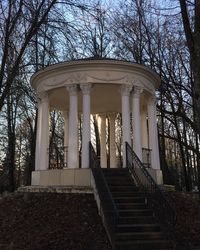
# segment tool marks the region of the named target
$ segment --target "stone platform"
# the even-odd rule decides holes
[[[91,169],[87,168],[87,169],[74,168],[74,169],[67,168],[69,169],[53,169],[47,170],[33,171],[32,174],[32,178],[31,185],[34,186],[68,186],[87,187],[92,187],[92,176]]]
[[[23,186],[18,188],[17,192],[25,193],[29,192],[42,193],[79,193],[92,194],[93,192],[93,191],[92,187],[84,186],[57,186],[53,185],[55,186]]]

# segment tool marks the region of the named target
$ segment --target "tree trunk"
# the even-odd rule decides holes
[[[188,14],[187,4],[187,0],[179,0],[180,2],[181,11],[186,39],[187,39],[187,45],[189,49],[190,55],[191,66],[193,74],[194,83],[193,84],[193,92],[194,114],[194,119],[196,126],[198,135],[198,139],[199,139],[200,133],[200,69],[200,16],[200,0],[195,0],[194,3],[194,30],[192,27],[190,18]],[[200,175],[199,154],[197,157],[198,179],[199,195],[200,197]]]
[[[7,154],[6,159],[7,159],[8,177],[9,187],[9,191],[13,192],[15,189],[15,150],[16,137],[15,132],[15,128],[13,124],[13,118],[12,107],[11,98],[13,98],[9,96],[7,99],[7,116],[8,132],[7,130],[8,137],[8,141]]]

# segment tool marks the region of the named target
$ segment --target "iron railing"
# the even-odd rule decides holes
[[[110,240],[113,247],[114,250],[115,248],[115,231],[119,216],[117,208],[109,188],[104,176],[103,172],[101,168],[99,160],[93,147],[91,143],[91,141],[89,145],[90,149],[90,166],[95,182],[100,201],[101,210],[103,213],[103,218],[104,224],[108,234]]]
[[[170,240],[172,240],[174,245],[172,249],[181,250],[191,250],[195,248],[191,239],[185,238],[176,226],[177,224],[177,218],[176,211],[170,198],[166,194],[157,184],[151,176],[148,171],[140,160],[127,142],[126,143],[126,163],[129,170],[136,182],[140,189],[144,192],[147,199],[147,204],[151,207],[159,221],[162,226],[166,236]]]
[[[67,167],[67,157],[68,147],[59,147],[55,144],[54,144],[48,149],[49,155],[49,169],[62,169]]]
[[[152,209],[155,213],[157,218],[159,218],[159,221],[166,227],[168,232],[170,232],[174,231],[176,220],[175,211],[172,205],[168,200],[168,199],[165,194],[160,188],[151,176],[148,171],[140,160],[127,142],[126,143],[126,163],[129,170],[136,182],[139,187],[145,194],[148,200],[148,204]]]
[[[142,161],[143,165],[147,168],[150,168],[151,166],[151,152],[152,150],[148,148],[142,148]]]

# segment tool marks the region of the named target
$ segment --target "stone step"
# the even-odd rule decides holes
[[[159,224],[118,224],[116,230],[116,232],[160,232],[160,228]]]
[[[166,240],[150,240],[142,239],[144,240],[134,241],[122,241],[116,240],[116,249],[119,250],[154,250],[172,250],[172,243]]]
[[[105,178],[110,179],[120,180],[121,179],[126,179],[134,181],[132,177],[131,177],[129,173],[123,173],[120,175],[121,174],[114,175],[113,173],[113,175],[108,173],[104,173],[105,177]]]
[[[171,243],[170,245],[168,241],[164,240],[162,232],[159,224],[155,223],[155,219],[151,210],[147,208],[145,194],[139,190],[127,169],[104,169],[103,172],[114,200],[119,213],[118,223],[116,227],[116,250],[151,250],[155,249],[164,250],[172,250]]]
[[[114,175],[103,173],[105,174],[105,178],[109,180],[120,180],[125,179],[130,180],[134,182],[133,178],[128,174],[130,173],[124,174],[124,173],[121,175]]]
[[[124,209],[145,209],[147,208],[145,203],[137,203],[129,202],[127,203],[116,203],[117,208],[121,210]]]
[[[145,239],[146,240],[159,240],[163,239],[163,234],[160,232],[119,232],[121,233],[116,233],[116,239],[120,241],[138,241],[138,240],[140,241]]]
[[[107,169],[103,169],[104,176],[113,176],[118,177],[116,176],[124,177],[125,176],[130,177],[130,175],[128,171],[129,170],[116,170],[118,171],[114,170],[115,171]]]
[[[109,179],[109,181],[106,177],[106,180],[109,185],[111,185],[115,186],[113,185],[118,186],[132,186],[136,187],[136,186],[132,180],[126,179],[120,179],[122,180],[116,179],[118,180],[114,179]]]
[[[145,203],[146,205],[146,199],[143,197],[140,196],[136,197],[115,197],[114,200],[116,203],[130,203],[128,202],[132,203],[136,203],[134,202],[139,203]]]
[[[119,217],[119,224],[137,224],[146,223],[150,224],[148,223],[153,223],[155,222],[155,218],[152,216],[122,216],[124,217]]]
[[[104,172],[107,172],[108,174],[108,172],[113,174],[121,172],[124,172],[129,173],[129,170],[126,168],[102,168],[103,173]]]
[[[122,209],[120,210],[119,211],[119,216],[123,217],[124,215],[124,217],[131,216],[153,216],[153,214],[152,210],[148,209]]]
[[[117,185],[113,185],[108,183],[108,185],[111,191],[117,191],[121,192],[122,191],[127,192],[134,191],[138,191],[138,188],[136,186],[132,185],[119,185],[121,186]]]
[[[129,179],[132,177],[128,174],[130,173],[118,173],[113,175],[112,173],[103,173],[105,178],[106,178],[110,179],[108,178],[115,179],[127,179],[125,178]]]
[[[131,180],[124,179],[118,180],[113,179],[107,180],[106,178],[107,183],[110,184],[121,186],[130,186],[128,185],[136,187],[135,183]]]
[[[121,191],[117,190],[112,190],[112,194],[115,200],[115,197],[122,197],[127,198],[132,197],[136,198],[141,197],[139,198],[144,197],[144,193],[140,192],[136,190],[130,190],[132,191],[128,190],[130,191],[124,190],[119,190]]]

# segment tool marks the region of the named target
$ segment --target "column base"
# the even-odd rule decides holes
[[[150,168],[148,169],[147,167],[147,170],[154,180],[158,185],[162,185],[163,183],[163,179],[162,170],[158,169],[154,169]],[[144,178],[142,174],[141,175],[141,170],[138,168],[134,170],[136,171],[136,172],[141,179],[142,180]]]
[[[80,169],[76,168],[78,169],[62,169],[60,170],[56,169],[48,170],[34,171],[32,172],[32,176],[31,185],[34,186],[80,186],[91,187],[91,175],[92,177],[91,169]]]
[[[151,169],[147,169],[149,173],[158,185],[162,185],[163,183],[163,179],[162,170],[158,169],[153,169],[149,168]]]

